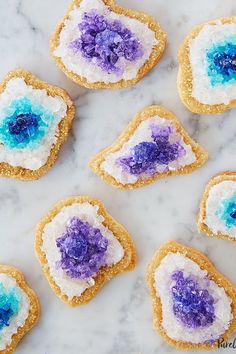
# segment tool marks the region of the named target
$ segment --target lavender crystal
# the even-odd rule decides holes
[[[69,222],[63,235],[56,240],[56,244],[60,251],[61,256],[61,260],[57,263],[57,267],[61,267],[70,278],[86,279],[96,274],[101,267],[105,265],[106,261],[106,253],[108,245],[108,240],[102,235],[100,230],[91,226],[88,222],[84,221],[77,217],[73,217]]]
[[[214,299],[209,293],[207,289],[202,289],[194,278],[190,276],[184,278],[183,272],[178,270],[172,274],[172,278],[175,282],[175,285],[171,289],[173,301],[173,310],[175,315],[186,327],[193,328],[204,327],[212,324],[215,318]]]
[[[77,39],[70,43],[70,48],[72,48],[74,52],[80,52],[87,60],[95,63],[105,71],[109,73],[115,73],[118,75],[123,75],[123,69],[117,65],[120,58],[123,58],[128,61],[134,61],[143,56],[143,53],[140,42],[136,39],[133,33],[128,29],[118,20],[108,21],[104,16],[99,14],[96,10],[92,10],[83,14],[82,22],[78,25],[82,35]]]
[[[181,145],[180,141],[170,142],[170,137],[173,132],[172,126],[165,126],[151,125],[152,137],[153,141],[149,142],[142,142],[138,144],[133,147],[129,156],[125,156],[116,161],[122,166],[123,170],[133,175],[140,175],[144,173],[149,174],[154,174],[157,169],[157,165],[164,165],[168,166],[169,163],[174,161],[186,154],[185,148]]]

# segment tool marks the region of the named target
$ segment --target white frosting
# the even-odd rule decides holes
[[[12,288],[16,286],[21,296],[21,301],[18,313],[10,318],[9,325],[8,327],[3,327],[0,331],[0,350],[4,350],[10,343],[13,335],[17,332],[18,328],[23,326],[25,322],[28,317],[30,308],[30,301],[28,297],[24,291],[18,286],[16,280],[13,278],[7,275],[2,273],[1,275],[0,273],[0,281],[7,290]]]
[[[174,125],[168,120],[156,116],[148,119],[140,123],[140,124],[133,134],[129,139],[122,147],[119,151],[113,153],[109,153],[105,158],[104,162],[101,164],[100,168],[113,177],[119,182],[123,184],[129,184],[127,183],[135,184],[140,177],[138,176],[132,175],[127,172],[123,171],[122,167],[116,162],[120,157],[124,156],[129,155],[130,149],[141,142],[146,141],[146,142],[153,141],[151,132],[150,125],[154,124],[160,126],[168,126],[171,124],[174,129]],[[184,143],[183,139],[181,137],[181,143],[186,151],[186,155],[172,162],[168,165],[170,170],[176,170],[184,166],[189,165],[196,161],[196,157],[192,150],[191,146]],[[157,172],[162,173],[166,170],[166,165],[157,165]],[[146,178],[150,177],[150,175],[142,175],[142,178]],[[180,134],[177,133],[179,139]]]
[[[92,277],[86,280],[74,279],[68,277],[62,269],[55,266],[56,262],[60,261],[61,257],[60,252],[56,244],[56,239],[61,236],[65,230],[68,220],[75,216],[80,218],[81,220],[86,221],[92,226],[99,229],[104,237],[108,240],[108,246],[106,256],[106,265],[109,266],[119,262],[124,256],[124,250],[123,248],[117,239],[109,229],[103,225],[104,217],[98,213],[98,206],[93,206],[87,202],[85,203],[77,203],[62,208],[60,212],[54,217],[52,221],[45,226],[43,233],[43,241],[42,250],[46,255],[47,260],[49,267],[50,273],[56,283],[60,288],[63,294],[66,294],[69,298],[73,298],[75,296],[79,296],[88,288],[94,285],[95,281]]]
[[[231,36],[236,36],[236,23],[228,24],[222,24],[219,20],[219,23],[215,25],[205,25],[194,39],[190,40],[189,46],[190,50],[190,54],[189,54],[192,71],[193,81],[192,96],[196,98],[200,103],[213,105],[216,104],[229,104],[232,100],[236,99],[236,83],[233,82],[222,85],[211,86],[210,79],[207,73],[207,66],[208,68],[206,53],[213,45],[226,39]]]
[[[79,7],[70,12],[69,18],[65,21],[64,26],[60,34],[60,41],[59,45],[54,52],[55,56],[60,57],[63,63],[68,70],[87,79],[88,82],[93,83],[97,82],[112,83],[122,80],[130,80],[136,77],[139,70],[142,66],[149,58],[155,45],[157,45],[158,41],[155,37],[155,33],[149,29],[147,25],[135,19],[132,19],[123,15],[116,14],[116,13],[109,10],[102,0],[83,0]],[[143,56],[135,61],[130,62],[121,57],[118,62],[119,66],[125,69],[123,76],[118,76],[114,73],[108,73],[92,62],[87,61],[79,52],[74,53],[73,49],[69,48],[70,43],[79,38],[81,33],[77,25],[82,22],[82,17],[84,13],[89,11],[95,8],[99,14],[104,15],[109,21],[120,20],[136,37],[140,42],[144,52]]]
[[[232,181],[223,181],[210,188],[209,195],[206,202],[206,215],[204,220],[201,220],[215,233],[221,232],[222,234],[231,236],[236,238],[236,227],[227,228],[223,221],[216,215],[216,212],[219,208],[221,204],[222,200],[227,199],[231,197],[236,194],[236,182]]]
[[[207,272],[206,270],[202,270],[197,263],[180,253],[168,253],[162,260],[155,272],[155,283],[157,294],[160,298],[162,307],[162,325],[167,335],[174,340],[179,341],[190,342],[196,344],[211,340],[216,340],[227,330],[232,319],[231,306],[231,299],[228,297],[223,288],[218,286],[214,281],[210,280],[207,282],[208,286],[207,289],[214,299],[215,317],[214,321],[210,326],[195,328],[189,328],[183,325],[174,314],[173,309],[173,303],[171,291],[171,287],[176,283],[170,278],[174,271],[178,270],[182,270],[185,278],[186,277],[193,274],[196,278],[200,285],[206,283]]]
[[[34,104],[40,105],[51,111],[54,116],[54,119],[49,129],[40,143],[39,147],[32,149],[27,148],[23,149],[11,149],[0,143],[0,162],[4,162],[8,163],[12,166],[20,166],[32,170],[37,170],[46,163],[51,150],[57,139],[58,131],[59,131],[58,126],[61,120],[65,117],[67,110],[67,105],[61,97],[57,96],[53,97],[48,95],[46,90],[36,89],[25,83],[24,78],[12,78],[7,84],[6,88],[0,96],[0,125],[5,117],[4,110],[10,105],[13,100],[25,97],[29,98],[32,102]]]

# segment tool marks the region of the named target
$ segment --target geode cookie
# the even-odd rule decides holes
[[[205,233],[209,236],[214,236],[231,240],[236,241],[236,172],[222,172],[211,179],[207,185],[204,192],[200,206],[200,209],[197,222],[199,231]]]
[[[146,14],[120,7],[112,0],[74,0],[67,14],[58,25],[55,31],[51,38],[51,53],[56,63],[63,72],[70,78],[77,83],[88,88],[94,89],[101,88],[120,88],[135,84],[155,66],[162,55],[165,48],[166,35],[162,30],[159,24],[152,18]]]
[[[236,329],[236,294],[234,286],[221,274],[220,275],[205,255],[194,249],[186,247],[173,241],[169,241],[160,247],[154,256],[148,268],[147,275],[147,282],[153,302],[154,325],[156,329],[165,341],[179,349],[212,349],[217,347],[219,340],[227,341]]]
[[[10,266],[0,265],[0,354],[12,354],[18,343],[22,338],[38,321],[40,314],[40,306],[36,295],[33,290],[29,288],[22,273],[17,269]]]
[[[236,106],[236,17],[228,17],[196,26],[186,38],[179,51],[178,59],[179,61],[178,88],[180,96],[184,104],[193,112],[201,114],[210,114],[219,113]]]
[[[136,254],[133,242],[128,232],[109,215],[101,202],[90,197],[82,196],[75,196],[63,200],[56,204],[40,222],[37,227],[36,240],[36,253],[51,287],[59,297],[71,306],[75,306],[89,302],[97,293],[106,282],[116,275],[123,272],[132,270],[136,263]]]
[[[153,182],[159,178],[171,175],[185,174],[190,172],[204,164],[207,160],[208,156],[207,152],[190,138],[176,117],[171,112],[164,108],[159,106],[150,106],[139,112],[137,114],[120,136],[112,145],[102,151],[92,158],[90,165],[91,169],[109,184],[119,188],[137,188]]]
[[[48,84],[39,80],[29,72],[21,69],[9,72],[0,87],[0,175],[25,180],[31,180],[39,178],[48,171],[48,170],[54,163],[61,145],[66,139],[73,119],[75,114],[75,109],[72,101],[67,93],[62,89]]]

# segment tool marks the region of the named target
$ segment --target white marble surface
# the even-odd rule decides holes
[[[142,2],[134,0],[118,0],[119,4],[150,13],[160,22],[168,34],[168,48],[159,65],[135,87],[114,91],[88,91],[73,84],[57,69],[49,55],[48,45],[50,33],[69,5],[69,0],[0,0],[0,78],[9,70],[21,66],[30,70],[41,78],[65,88],[70,92],[77,105],[77,116],[70,138],[64,146],[57,163],[46,176],[36,182],[21,182],[2,178],[0,184],[0,233],[1,237],[0,262],[15,265],[24,271],[29,283],[38,293],[42,306],[42,317],[38,326],[25,338],[16,351],[17,354],[33,353],[38,354],[137,354],[178,353],[163,342],[153,329],[152,323],[151,302],[145,284],[145,273],[147,264],[156,248],[165,241],[172,238],[205,251],[218,268],[236,283],[235,261],[236,249],[232,243],[209,238],[198,234],[195,221],[199,202],[205,184],[212,175],[225,169],[234,169],[236,152],[235,109],[220,116],[199,116],[189,113],[181,103],[176,91],[176,77],[177,71],[176,54],[179,45],[193,25],[222,16],[236,14],[236,0],[177,0],[147,0]],[[33,246],[35,225],[41,216],[59,199],[76,193],[87,194],[102,199],[112,215],[125,225],[133,237],[137,246],[139,262],[135,271],[112,280],[89,305],[73,309],[68,308],[54,295],[43,275],[34,254]],[[126,125],[137,110],[153,103],[162,104],[175,112],[185,125],[191,135],[209,151],[210,160],[204,167],[190,175],[165,179],[142,189],[131,191],[120,191],[106,185],[88,169],[87,164],[91,156],[110,143]],[[224,354],[230,350],[221,350]]]

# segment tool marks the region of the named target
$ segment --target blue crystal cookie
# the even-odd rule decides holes
[[[67,93],[62,89],[50,85],[44,82],[40,81],[30,73],[24,70],[15,70],[8,74],[1,85],[0,90],[0,175],[15,178],[26,180],[37,179],[47,172],[54,163],[61,145],[66,139],[75,113],[75,109],[72,101]]]
[[[40,314],[40,306],[36,294],[29,287],[26,282],[22,273],[18,270],[10,266],[0,265],[0,339],[0,352],[3,354],[12,354],[18,343],[22,338],[38,321]]]
[[[193,112],[201,114],[209,114],[220,113],[236,105],[236,17],[227,17],[195,27],[185,40],[179,51],[179,64],[178,87],[180,95],[184,104]]]
[[[147,273],[147,282],[153,302],[154,326],[166,342],[174,346],[178,349],[210,349],[217,348],[219,341],[228,341],[232,334],[236,328],[236,298],[234,286],[221,274],[217,271],[205,255],[194,249],[183,246],[173,241],[169,241],[158,249],[150,263]]]
[[[134,84],[138,81],[157,64],[164,50],[166,37],[159,24],[148,15],[120,7],[112,0],[74,0],[67,14],[59,24],[51,38],[51,52],[55,61],[60,68],[66,75],[77,83],[88,88],[116,88],[125,87]]]
[[[192,140],[185,131],[176,117],[165,108],[158,106],[150,106],[139,112],[137,114],[117,140],[109,147],[102,151],[92,158],[90,165],[93,171],[103,178],[108,183],[119,188],[136,188],[153,182],[162,177],[173,175],[189,173],[206,162],[207,158],[207,154],[204,149]]]
[[[136,254],[133,242],[128,232],[109,215],[101,202],[92,198],[76,196],[63,200],[55,205],[43,219],[38,224],[36,236],[36,253],[51,287],[57,295],[61,299],[71,306],[75,306],[89,302],[103,286],[106,282],[116,275],[126,271],[130,271],[134,268],[136,261]]]
[[[231,240],[235,242],[236,240],[236,172],[223,172],[213,177],[206,186],[200,205],[200,209],[197,222],[199,231],[205,233],[210,236],[214,236]]]

